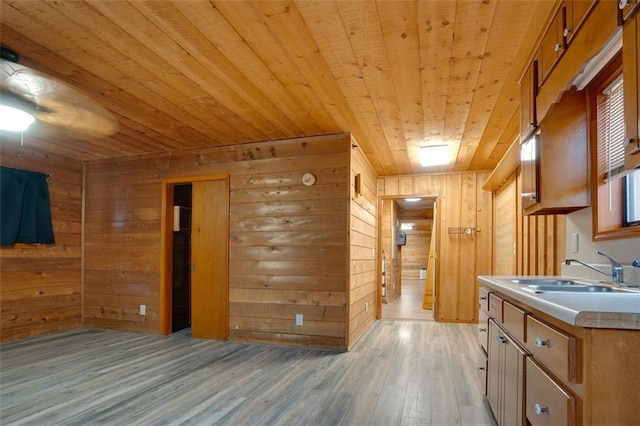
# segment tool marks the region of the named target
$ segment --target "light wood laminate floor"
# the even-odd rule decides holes
[[[423,304],[425,280],[415,279],[403,279],[402,286],[401,295],[389,303],[382,303],[382,319],[399,320],[433,320],[433,315],[432,310],[425,310],[422,306]]]
[[[377,321],[350,352],[246,344],[190,338],[189,329],[167,336],[94,329],[78,329],[2,344],[0,348],[1,363],[0,424],[59,425],[107,424],[111,425],[212,424],[239,425],[494,425],[481,391],[476,365],[476,325],[399,321]]]

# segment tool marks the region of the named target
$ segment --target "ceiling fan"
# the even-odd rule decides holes
[[[18,64],[18,54],[2,45],[0,64],[0,106],[5,119],[8,115],[6,107],[16,109],[31,116],[30,122],[36,120],[42,124],[95,136],[105,136],[115,133],[118,127],[118,122],[110,112],[91,99],[69,85],[57,79],[23,65]],[[8,130],[25,130],[18,128],[9,129],[10,125],[17,124],[17,120],[10,120]]]

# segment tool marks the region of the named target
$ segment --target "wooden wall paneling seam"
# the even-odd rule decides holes
[[[377,265],[379,257],[378,252],[377,205],[377,175],[352,135],[351,143],[348,148],[350,152],[349,163],[351,182],[348,188],[349,204],[349,214],[346,218],[349,231],[346,244],[349,248],[348,264],[349,284],[347,291],[347,301],[345,327],[346,349],[351,348],[376,318],[377,310],[373,309],[377,302]],[[361,183],[361,190],[359,194],[355,191],[355,175],[360,175]]]

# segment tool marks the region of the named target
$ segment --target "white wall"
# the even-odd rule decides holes
[[[597,250],[605,253],[624,266],[625,282],[640,283],[640,268],[634,268],[629,265],[635,260],[640,260],[640,237],[601,241],[596,242],[592,241],[592,213],[591,208],[587,208],[567,215],[566,232],[566,258],[572,258],[580,260],[607,272],[611,270],[610,262],[604,257],[597,254]],[[578,264],[562,265],[562,275],[566,276],[601,280],[607,277]],[[578,251],[573,253],[571,241],[573,232],[578,234]]]

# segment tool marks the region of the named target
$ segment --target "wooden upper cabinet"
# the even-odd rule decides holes
[[[536,96],[538,84],[538,62],[534,60],[527,70],[520,83],[521,87],[521,118],[520,133],[522,141],[526,140],[529,135],[534,131],[537,126],[536,101]]]
[[[538,52],[539,72],[539,83],[543,84],[546,79],[561,56],[565,47],[563,33],[564,29],[563,20],[563,8],[561,8],[555,16],[543,38]]]
[[[588,152],[586,92],[573,89],[565,92],[558,103],[554,104],[539,125],[539,140],[536,152],[522,155],[523,165],[522,173],[524,173],[526,156],[534,156],[537,160],[537,177],[531,178],[529,184],[538,186],[534,189],[525,189],[523,174],[523,209],[526,214],[564,214],[590,206],[588,183]],[[534,192],[533,203],[525,203],[525,191]]]
[[[625,21],[623,29],[623,67],[624,87],[625,144],[625,169],[629,170],[640,167],[640,85],[639,81],[640,77],[640,14],[636,13],[635,17]]]
[[[633,14],[640,6],[640,0],[618,0],[618,4],[621,10],[622,18],[625,20],[629,19]]]
[[[564,0],[561,10],[564,15],[564,22],[563,35],[567,44],[569,44],[577,31],[582,24],[591,8],[595,4],[594,0]]]

